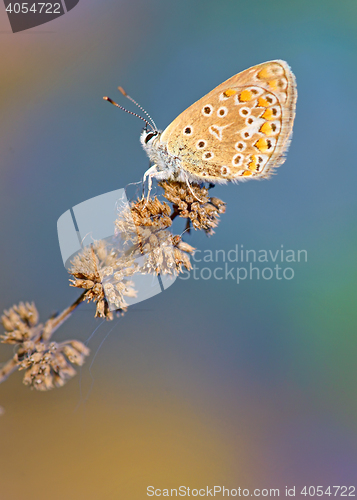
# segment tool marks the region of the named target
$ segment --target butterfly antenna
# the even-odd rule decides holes
[[[155,128],[155,130],[158,130],[156,125],[153,119],[152,118],[144,108],[140,105],[130,96],[129,96],[123,88],[119,86],[118,89],[121,93],[139,108],[149,119],[152,123]]]
[[[155,129],[154,129],[152,124],[150,123],[144,118],[136,113],[132,112],[128,110],[122,106],[118,104],[110,98],[106,96],[102,98],[110,103],[128,113],[139,118],[147,124],[152,130],[154,132],[157,130]]]

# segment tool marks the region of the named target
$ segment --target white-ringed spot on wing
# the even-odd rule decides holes
[[[247,87],[247,91],[248,90],[256,97],[260,96],[261,95],[265,92],[263,88],[256,86],[250,86],[252,87]]]
[[[208,151],[204,153],[203,152],[202,159],[205,160],[212,160],[214,158],[214,154],[212,152]]]
[[[239,114],[243,117],[248,117],[251,113],[251,109],[247,107],[243,107],[239,109]]]
[[[244,159],[244,155],[240,154],[237,154],[233,156],[232,163],[233,166],[237,167],[241,165],[242,165]]]
[[[201,139],[202,140],[197,141],[196,146],[197,149],[203,149],[205,148],[207,144],[206,141]]]
[[[209,104],[206,104],[202,109],[201,111],[204,117],[205,116],[210,116],[212,114],[213,110],[213,106]]]
[[[228,108],[224,106],[220,107],[217,111],[217,116],[222,118],[225,117],[228,113]]]
[[[220,170],[221,175],[225,177],[225,176],[229,175],[230,171],[230,169],[226,166],[222,166]]]
[[[246,147],[246,143],[242,141],[240,141],[235,144],[235,149],[240,152],[244,151],[244,150]]]
[[[184,127],[182,133],[183,131],[183,134],[188,136],[192,135],[193,131],[193,127],[190,125],[188,125]]]
[[[252,129],[244,129],[244,130],[240,132],[241,137],[246,140],[249,140],[253,136],[256,131],[255,130],[251,128]]]

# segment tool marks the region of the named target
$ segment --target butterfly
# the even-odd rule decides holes
[[[171,179],[182,182],[206,182],[214,184],[268,178],[285,160],[284,156],[290,142],[295,114],[297,91],[295,77],[287,63],[281,60],[274,60],[251,67],[225,81],[184,111],[163,131],[159,131],[153,121],[141,132],[140,141],[152,164],[145,174],[144,179],[149,177],[149,190],[153,177],[158,180]],[[119,89],[136,104],[124,91]]]

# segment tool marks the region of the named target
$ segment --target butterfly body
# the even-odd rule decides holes
[[[248,69],[234,76],[221,84],[181,113],[163,132],[157,131],[142,131],[141,142],[151,161],[154,165],[146,172],[146,176],[162,179],[172,179],[184,182],[188,181],[220,183],[244,181],[251,178],[259,179],[269,177],[276,167],[283,163],[285,153],[289,144],[295,115],[295,107],[297,95],[295,78],[286,62],[278,60],[264,63]]]
[[[149,133],[143,131],[140,137],[140,139],[144,149],[148,155],[151,162],[155,167],[152,171],[156,173],[154,176],[157,180],[172,179],[182,182],[186,182],[186,178],[182,169],[180,157],[169,154],[166,144],[161,141],[162,131],[156,131],[155,136],[149,142],[145,143],[145,139]]]

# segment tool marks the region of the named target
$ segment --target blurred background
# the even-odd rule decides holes
[[[0,386],[0,403],[7,411],[0,420],[0,498],[5,500],[30,499],[145,499],[147,486],[158,488],[222,486],[229,488],[281,488],[296,486],[297,499],[303,486],[353,485],[356,480],[357,457],[356,218],[356,167],[355,154],[357,102],[355,98],[357,38],[357,3],[352,0],[247,1],[82,0],[70,13],[36,28],[13,35],[4,7],[0,6],[1,106],[0,141],[1,311],[21,301],[35,301],[43,320],[73,302],[80,293],[69,287],[58,244],[56,224],[61,214],[80,202],[140,180],[149,163],[138,142],[142,123],[101,100],[105,94],[132,109],[116,89],[120,84],[148,110],[160,128],[165,128],[180,112],[224,80],[253,65],[272,59],[286,59],[296,75],[299,94],[293,140],[285,163],[271,180],[216,187],[211,193],[227,202],[227,211],[212,238],[195,232],[185,239],[200,250],[232,249],[238,244],[247,249],[306,249],[308,261],[287,265],[295,270],[292,280],[210,280],[178,279],[167,291],[132,307],[124,317],[109,323],[94,319],[94,305],[83,307],[56,333],[55,340],[75,338],[85,341],[90,337],[91,358],[65,387],[41,394],[24,387],[18,372]],[[0,364],[12,356],[12,346],[0,346]]]

